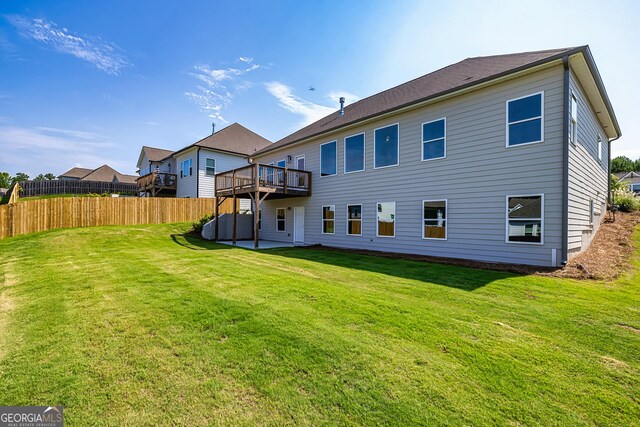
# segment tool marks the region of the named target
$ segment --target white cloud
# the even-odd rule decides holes
[[[74,166],[90,167],[94,168],[106,163],[118,169],[122,168],[127,169],[131,166],[119,161],[109,158],[115,145],[101,136],[91,132],[68,129],[45,127],[26,128],[15,126],[0,126],[0,152],[4,153],[0,160],[0,170],[14,173],[22,171],[32,175],[50,172],[57,174]]]
[[[310,101],[301,98],[293,94],[291,88],[279,82],[272,82],[264,84],[269,93],[277,99],[281,107],[297,115],[302,116],[301,126],[305,126],[316,121],[337,110],[339,108],[333,108],[314,103]]]
[[[189,73],[192,77],[198,80],[203,84],[198,85],[194,91],[187,91],[184,94],[188,99],[200,107],[201,110],[207,113],[209,117],[224,123],[229,123],[222,115],[222,111],[230,105],[234,97],[234,93],[252,87],[253,83],[245,80],[238,83],[236,81],[239,77],[262,67],[257,64],[253,64],[253,58],[245,57],[241,57],[237,60],[244,66],[218,69],[211,68],[209,65],[198,65],[194,66],[195,72]]]
[[[72,33],[66,28],[61,28],[54,22],[39,18],[31,19],[16,15],[5,16],[19,31],[22,36],[42,43],[61,53],[72,55],[90,63],[99,69],[109,74],[118,75],[129,63],[122,54],[118,46],[112,43],[105,42],[96,37],[81,37]]]
[[[339,106],[339,101],[340,97],[345,97],[345,106],[356,102],[362,99],[358,96],[349,92],[343,91],[331,91],[327,94],[327,98],[333,101],[337,105]]]

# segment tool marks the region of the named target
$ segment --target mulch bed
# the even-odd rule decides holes
[[[319,245],[308,246],[308,248],[354,254],[370,255],[393,259],[398,259],[428,262],[499,271],[511,272],[521,274],[534,274],[545,276],[581,279],[612,280],[630,268],[630,258],[634,249],[632,234],[635,228],[640,222],[640,213],[617,213],[615,222],[606,221],[602,225],[587,251],[572,258],[564,268],[551,268],[510,264],[491,263],[468,260],[420,255],[395,253],[367,250],[337,248]]]

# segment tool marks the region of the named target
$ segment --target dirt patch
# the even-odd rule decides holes
[[[306,248],[376,256],[386,258],[410,260],[428,262],[497,271],[502,271],[523,274],[534,274],[545,276],[581,279],[612,280],[629,269],[631,256],[634,250],[632,235],[636,227],[640,222],[640,213],[622,213],[618,212],[615,222],[604,222],[587,250],[571,259],[564,268],[552,268],[511,264],[491,263],[453,258],[438,257],[421,255],[394,253],[366,250],[337,248],[319,245],[310,246]]]
[[[630,325],[619,323],[618,326],[622,328],[633,332],[637,334],[640,334],[640,329]]]
[[[0,360],[4,358],[5,354],[5,350],[7,347],[3,337],[6,337],[6,334],[9,321],[9,316],[16,306],[15,300],[9,295],[10,289],[13,286],[17,283],[16,277],[13,274],[9,269],[9,267],[5,267],[0,273]]]
[[[629,270],[631,257],[635,248],[632,237],[635,228],[640,222],[640,213],[617,213],[615,222],[603,222],[597,234],[586,251],[572,258],[564,268],[553,272],[549,275],[557,277],[604,280],[612,280]]]

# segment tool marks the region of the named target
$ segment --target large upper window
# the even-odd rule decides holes
[[[526,196],[507,196],[507,242],[543,244],[543,195],[528,195]]]
[[[347,235],[362,235],[362,205],[357,205],[347,205]]]
[[[283,232],[286,230],[286,212],[285,208],[277,208],[276,211],[276,231]]]
[[[185,177],[193,175],[192,174],[192,159],[188,159],[181,162],[181,177]]]
[[[422,160],[429,160],[443,158],[446,156],[446,119],[441,119],[422,124]]]
[[[578,143],[577,142],[577,130],[578,112],[578,108],[577,99],[574,93],[571,93],[570,118],[569,140],[574,144]]]
[[[205,172],[207,176],[214,176],[215,174],[215,159],[211,158],[207,158],[206,161],[206,172]]]
[[[344,143],[344,173],[356,172],[365,170],[365,134],[362,133],[345,138]]]
[[[381,168],[391,166],[399,165],[399,125],[397,124],[396,124],[374,130],[374,168]]]
[[[377,237],[395,237],[395,202],[383,202],[381,203],[377,203]]]
[[[322,218],[323,222],[322,227],[322,234],[335,234],[335,205],[330,205],[328,206],[322,206]]]
[[[320,146],[320,164],[321,176],[329,176],[337,174],[337,141],[333,141],[331,142],[325,143]]]
[[[541,92],[536,94],[508,101],[507,102],[507,146],[514,146],[539,142],[543,142],[543,93]]]
[[[447,239],[447,220],[446,216],[447,212],[447,200],[441,200],[433,201],[431,200],[425,200],[423,203],[423,238],[428,239]]]

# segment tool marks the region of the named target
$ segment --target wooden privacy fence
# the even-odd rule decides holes
[[[98,197],[81,197],[77,198],[56,198],[28,201],[5,205],[0,205],[0,239],[8,237],[59,228],[88,227],[92,226],[153,224],[196,221],[203,216],[214,212],[215,199],[193,198],[120,198]],[[227,200],[220,205],[221,213],[233,213],[232,200]]]

